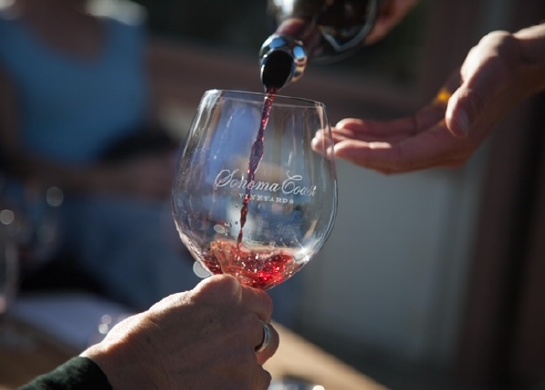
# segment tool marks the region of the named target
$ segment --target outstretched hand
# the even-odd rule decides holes
[[[501,120],[524,98],[534,93],[541,84],[535,80],[543,74],[535,70],[539,67],[528,62],[528,56],[523,52],[520,39],[511,34],[498,31],[487,35],[469,52],[461,68],[453,73],[433,101],[418,111],[415,115],[391,121],[375,121],[349,118],[341,120],[332,130],[334,145],[324,146],[323,132],[319,131],[313,141],[314,148],[319,152],[332,154],[338,158],[347,160],[362,167],[373,169],[386,174],[401,173],[437,167],[454,168],[463,166],[480,146],[491,134]]]

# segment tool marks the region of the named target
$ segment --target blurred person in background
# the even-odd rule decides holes
[[[178,47],[149,37],[143,18],[112,17],[91,12],[93,1],[79,0],[16,0],[5,2],[0,10],[0,151],[5,170],[12,180],[36,188],[58,187],[64,194],[64,202],[57,212],[61,217],[62,249],[107,296],[138,310],[146,308],[166,295],[192,288],[200,279],[193,274],[191,257],[177,236],[171,214],[169,201],[178,141],[170,139],[156,124],[157,105],[164,89],[172,90],[168,72],[175,71]],[[288,326],[295,317],[298,295],[287,290],[298,287],[293,280],[289,285],[279,287],[271,292],[276,306],[275,318]],[[130,2],[122,2],[127,6],[142,13],[141,7]]]
[[[149,73],[150,62],[146,32],[138,20],[129,22],[107,17],[97,17],[88,12],[85,0],[16,0],[4,6],[0,15],[0,153],[13,186],[4,191],[23,198],[30,182],[33,188],[59,187],[66,197],[59,211],[61,218],[62,251],[69,253],[85,273],[97,281],[107,295],[136,309],[146,308],[168,294],[192,288],[198,281],[191,268],[190,256],[180,244],[166,238],[174,231],[168,203],[174,166],[174,152],[178,146],[152,125],[151,111],[152,101]]]

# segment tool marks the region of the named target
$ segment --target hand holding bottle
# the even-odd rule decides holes
[[[378,16],[376,20],[373,28],[364,41],[366,45],[370,45],[379,41],[389,34],[392,29],[404,20],[407,15],[414,7],[420,3],[420,0],[382,0]]]

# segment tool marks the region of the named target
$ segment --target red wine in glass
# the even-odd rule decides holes
[[[266,248],[248,249],[236,242],[218,240],[211,243],[209,252],[204,257],[204,262],[211,273],[216,274],[226,273],[236,276],[239,281],[244,284],[252,287],[266,290],[280,284],[291,277],[294,273],[302,267],[302,264],[295,262],[295,257],[289,250],[274,248]]]

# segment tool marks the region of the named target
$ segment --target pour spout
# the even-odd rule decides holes
[[[259,56],[260,62],[260,74],[262,83],[266,89],[273,88],[277,90],[292,82],[299,80],[302,76],[305,70],[308,61],[307,56],[302,43],[291,36],[279,34],[273,34],[262,45]]]

